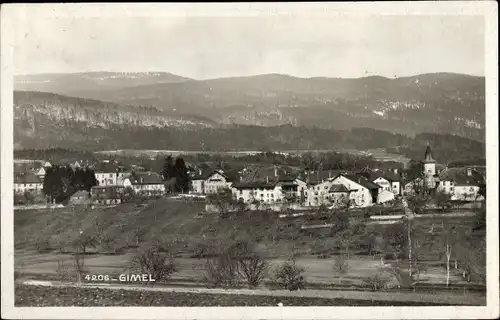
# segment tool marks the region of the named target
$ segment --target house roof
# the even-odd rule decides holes
[[[269,183],[263,182],[257,182],[245,183],[241,182],[235,183],[231,186],[237,189],[254,189],[258,188],[267,189],[272,189],[278,184],[276,183],[278,182],[274,181]]]
[[[348,173],[347,171],[339,170],[321,170],[319,171],[309,171],[302,174],[300,178],[304,181],[310,185],[316,185],[334,178],[340,174],[344,173]]]
[[[132,184],[140,185],[151,184],[163,184],[164,182],[162,178],[158,173],[152,172],[134,172],[129,179],[130,179]]]
[[[27,173],[25,174],[16,174],[14,178],[14,183],[17,184],[41,184],[42,182],[39,177],[32,173]]]
[[[391,182],[400,182],[402,179],[400,175],[392,172],[384,172],[382,176],[386,179]]]
[[[37,162],[22,162],[20,163],[14,163],[14,172],[19,174],[24,173],[33,172],[39,170],[41,167],[42,169],[41,163]]]
[[[463,168],[449,168],[442,171],[439,175],[439,179],[442,181],[453,181],[455,185],[472,186],[477,186],[481,184],[485,183],[484,179],[482,174],[471,168],[471,174],[469,177],[467,174],[467,167]]]
[[[347,175],[343,174],[341,175],[348,179],[359,184],[364,187],[371,190],[381,188],[381,186],[370,181],[364,177],[359,175]]]
[[[332,193],[349,192],[349,191],[344,185],[340,184],[333,184],[330,189],[329,192]]]
[[[227,179],[228,178],[224,171],[219,169],[220,170],[215,169],[207,168],[209,169],[205,169],[197,170],[193,176],[192,175],[192,180],[206,180],[208,179],[213,175],[217,173],[220,174]]]
[[[99,173],[114,173],[119,171],[119,166],[113,163],[103,162],[101,162],[94,166],[94,172]]]
[[[233,187],[238,188],[274,188],[278,183],[282,182],[292,182],[295,180],[295,176],[290,172],[285,171],[283,168],[275,167],[259,167],[252,170],[239,182],[233,184]]]

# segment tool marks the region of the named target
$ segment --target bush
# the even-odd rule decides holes
[[[250,288],[258,286],[267,275],[269,263],[263,257],[254,251],[253,243],[245,240],[239,240],[221,251],[214,248],[208,248],[207,252],[212,255],[216,255],[216,257],[207,260],[205,267],[205,271],[203,275],[203,281],[210,287],[232,287],[236,286],[240,279],[244,279]]]
[[[379,291],[385,289],[386,285],[388,281],[382,278],[380,274],[376,274],[374,275],[369,277],[363,280],[364,284],[368,287],[373,291]]]
[[[178,267],[176,263],[174,255],[170,253],[161,253],[158,247],[153,246],[139,252],[133,257],[132,262],[132,270],[139,273],[144,274],[150,274],[152,278],[157,281],[165,281],[169,280],[172,274],[178,272]]]
[[[305,271],[305,269],[301,267],[296,265],[295,261],[293,258],[281,264],[276,268],[274,277],[277,285],[281,288],[293,291],[304,288],[304,278],[302,275]]]
[[[233,287],[237,285],[238,279],[238,262],[233,258],[229,252],[223,252],[216,257],[211,259],[207,259],[204,268],[205,270],[202,276],[202,279],[208,287]]]
[[[244,257],[241,257],[238,261],[240,274],[246,279],[249,288],[257,287],[266,277],[268,272],[269,264],[263,257],[256,253],[252,253]]]

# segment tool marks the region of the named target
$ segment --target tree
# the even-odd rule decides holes
[[[277,266],[275,270],[274,276],[276,284],[283,289],[287,289],[291,291],[295,291],[304,288],[304,278],[302,274],[306,271],[303,267],[297,265],[294,258],[292,257],[285,262]]]
[[[163,179],[166,181],[176,177],[175,172],[174,163],[173,159],[171,155],[170,155],[166,157],[164,161],[162,172]]]
[[[181,192],[188,192],[190,188],[190,180],[186,165],[184,161],[181,157],[177,157],[175,162],[174,169],[174,173],[176,180],[175,185],[176,191]]]
[[[335,260],[334,262],[333,269],[335,273],[339,276],[339,284],[342,284],[342,276],[348,272],[350,266],[347,258],[344,254],[340,254]]]
[[[452,207],[451,198],[450,194],[447,193],[443,191],[438,191],[435,196],[436,205],[440,208],[443,213],[446,209],[448,209]]]
[[[172,274],[178,272],[178,267],[173,253],[161,253],[158,246],[151,246],[137,253],[133,258],[131,262],[132,266],[132,270],[142,274],[148,274],[156,281],[165,281],[169,280]]]
[[[238,262],[238,269],[240,276],[244,278],[248,284],[249,288],[253,288],[257,286],[264,280],[268,273],[269,263],[265,260],[263,256],[255,251],[254,244],[248,241],[241,241],[236,243],[233,250],[233,254]]]
[[[443,235],[442,244],[444,248],[444,252],[446,259],[446,286],[449,286],[450,280],[450,261],[452,256],[454,252],[454,249],[457,245],[460,238],[458,228],[454,226],[446,225]],[[444,226],[444,221],[443,224]]]
[[[393,224],[388,225],[383,235],[387,246],[387,249],[390,250],[396,261],[398,261],[405,249],[408,243],[407,232],[404,222],[398,222]]]
[[[486,184],[484,183],[482,183],[479,187],[478,195],[484,197],[482,198],[486,199]]]
[[[216,204],[219,209],[220,213],[223,213],[228,210],[228,207],[234,202],[231,190],[230,190],[226,188],[221,190],[220,189],[217,193],[209,194],[207,197],[207,202],[211,204]]]

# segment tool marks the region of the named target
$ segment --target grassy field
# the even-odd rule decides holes
[[[73,306],[154,306],[276,306],[281,303],[285,306],[429,306],[433,304],[418,302],[376,301],[365,300],[343,299],[336,298],[332,299],[300,297],[284,297],[249,295],[208,294],[198,293],[154,292],[102,289],[51,287],[16,285],[15,290],[15,307],[29,307]]]
[[[71,239],[81,234],[98,234],[108,242],[87,251],[100,253],[87,256],[85,266],[93,273],[121,273],[129,267],[131,258],[138,246],[155,241],[167,243],[177,252],[177,260],[181,265],[179,273],[174,275],[177,280],[188,280],[199,279],[205,259],[193,259],[199,247],[212,242],[227,243],[240,238],[252,238],[257,244],[257,249],[274,265],[279,264],[293,253],[297,255],[297,262],[306,268],[305,277],[308,282],[326,284],[338,283],[338,278],[332,268],[340,243],[335,229],[327,228],[301,230],[301,226],[335,222],[335,213],[331,213],[280,219],[278,213],[268,212],[236,212],[223,217],[215,213],[203,213],[203,203],[161,199],[145,204],[130,203],[107,208],[86,209],[82,208],[65,208],[50,210],[34,210],[16,211],[14,217],[15,222],[16,270],[26,273],[45,274],[56,274],[57,260],[64,260],[71,266],[70,256],[63,253],[71,250]],[[440,218],[421,218],[413,220],[413,241],[420,243],[419,258],[427,267],[427,272],[422,275],[422,281],[435,284],[444,284],[445,274],[443,248],[435,241],[444,231],[443,225],[453,225],[464,232],[464,243],[475,252],[484,246],[484,231],[471,231],[474,221],[473,217]],[[384,234],[386,225],[369,225],[353,241],[349,262],[350,271],[341,278],[344,285],[360,285],[365,278],[380,272],[381,263],[380,254],[368,254],[362,244],[372,234],[377,240]],[[453,269],[451,275],[452,284],[463,284],[459,269]],[[478,255],[479,265],[483,264],[484,256]],[[395,263],[386,258],[385,263]],[[357,215],[359,219],[363,219],[362,215]]]

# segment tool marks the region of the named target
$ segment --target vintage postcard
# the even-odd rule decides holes
[[[434,2],[83,4],[8,4],[1,7],[1,143],[2,319],[362,319],[497,318],[499,314],[498,178],[498,4],[492,1]]]

